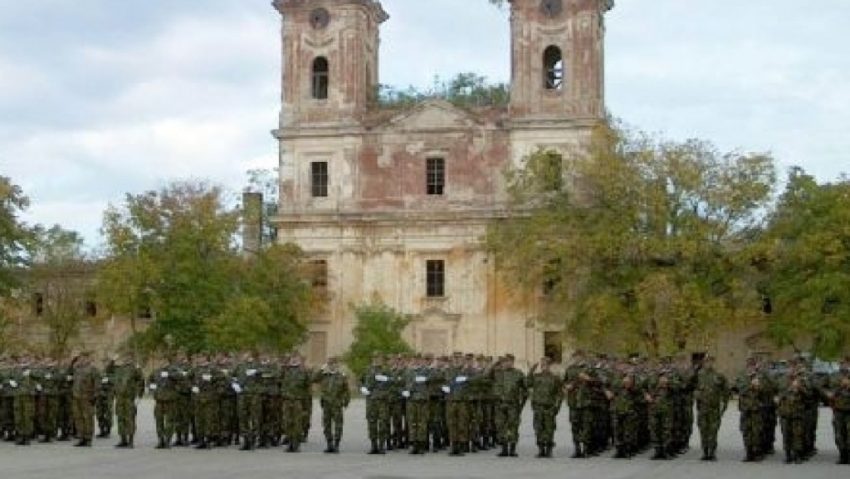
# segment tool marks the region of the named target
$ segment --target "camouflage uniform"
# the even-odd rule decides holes
[[[8,382],[12,389],[12,393],[14,398],[14,408],[15,430],[18,436],[17,445],[29,445],[30,441],[34,435],[36,382],[33,376],[33,370],[28,364],[20,367]]]
[[[324,368],[314,374],[314,382],[318,382],[320,389],[320,400],[322,412],[323,431],[327,444],[326,453],[339,453],[339,445],[343,431],[344,417],[344,409],[348,407],[350,400],[348,377],[341,371]]]
[[[531,391],[531,405],[533,413],[533,424],[539,451],[538,457],[552,457],[552,450],[555,446],[554,435],[556,428],[556,417],[560,409],[562,401],[562,380],[548,369],[538,372],[533,371],[528,375],[527,386]]]
[[[289,443],[288,452],[297,452],[305,439],[304,434],[305,422],[309,413],[304,407],[305,399],[311,398],[311,385],[312,373],[302,365],[291,365],[284,370],[281,383],[282,415],[284,422],[284,433]]]
[[[804,459],[805,449],[805,410],[806,392],[798,380],[792,380],[792,384],[780,393],[778,403],[778,410],[783,438],[783,447],[786,457],[786,463],[800,463]]]
[[[429,430],[431,407],[431,394],[435,380],[430,369],[423,366],[419,366],[412,369],[408,375],[405,387],[405,392],[407,396],[407,416],[409,423],[409,433],[412,444],[412,454],[420,454],[426,452],[429,448]]]
[[[656,450],[653,459],[670,459],[675,452],[673,447],[674,409],[676,405],[676,391],[675,376],[667,372],[662,371],[647,391],[649,406],[649,424],[651,441]]]
[[[94,407],[100,375],[97,369],[90,365],[79,366],[74,368],[72,389],[73,399],[74,415],[77,435],[80,441],[77,446],[91,446],[94,432],[94,418],[95,414]]]
[[[220,404],[219,399],[224,381],[220,369],[210,364],[203,364],[195,370],[192,380],[192,388],[196,418],[196,425],[199,442],[197,449],[207,449],[216,445],[220,438]]]
[[[242,450],[252,450],[256,447],[260,434],[262,419],[262,402],[263,384],[261,374],[259,370],[259,365],[252,360],[241,363],[237,368],[231,386],[237,397],[238,419],[239,432],[242,442]]]
[[[833,411],[833,425],[835,441],[837,447],[840,455],[839,464],[850,464],[850,375],[847,371],[843,371],[831,380],[829,395],[830,405]]]
[[[697,373],[695,396],[697,408],[697,418],[703,452],[703,460],[716,460],[717,437],[723,414],[726,409],[730,395],[728,380],[710,366],[705,366]]]
[[[525,375],[517,369],[509,366],[497,368],[492,372],[494,394],[497,398],[496,411],[496,423],[500,441],[502,446],[501,457],[509,456],[516,457],[516,444],[518,440],[518,430],[520,422],[520,414],[527,397],[527,391],[525,385]]]
[[[97,437],[102,438],[109,437],[113,424],[115,395],[114,392],[114,363],[110,362],[106,367],[99,378],[95,405],[97,424],[100,431]]]
[[[262,388],[262,406],[261,435],[259,447],[263,448],[271,446],[275,446],[279,445],[281,430],[281,415],[282,409],[280,391],[281,373],[278,365],[268,360],[264,360],[259,367]]]
[[[368,433],[372,446],[369,454],[383,454],[389,437],[390,420],[389,415],[389,402],[392,391],[392,372],[381,365],[372,365],[361,378],[361,393],[366,396],[366,413],[368,425]]]
[[[177,421],[177,403],[179,394],[178,385],[182,375],[179,368],[167,366],[156,370],[149,376],[148,387],[155,401],[154,412],[158,442],[157,448],[162,449],[169,448],[175,431],[175,425]]]
[[[746,381],[739,382],[738,390],[739,394],[740,427],[746,452],[745,461],[755,461],[763,458],[764,436],[764,417],[762,409],[764,392],[761,378],[757,375],[753,375]]]
[[[608,394],[611,404],[611,411],[613,419],[613,437],[616,450],[615,458],[625,458],[632,457],[639,449],[638,429],[640,421],[638,417],[640,409],[638,405],[641,393],[637,386],[634,376],[627,373],[616,377],[612,382]]]
[[[134,444],[134,438],[136,431],[136,421],[137,411],[136,400],[144,395],[145,380],[140,368],[134,364],[128,362],[115,368],[113,374],[115,405],[117,420],[117,428],[120,441],[117,446],[132,448]]]

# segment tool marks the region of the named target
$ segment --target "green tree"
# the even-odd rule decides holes
[[[506,175],[510,200],[510,217],[489,228],[487,240],[502,274],[526,293],[541,292],[540,321],[561,323],[577,345],[615,352],[643,352],[654,355],[706,347],[721,325],[759,318],[760,297],[747,279],[748,261],[740,254],[767,208],[775,181],[773,158],[763,154],[722,153],[709,143],[693,140],[682,142],[656,141],[645,135],[611,127],[600,127],[593,135],[587,154],[563,160],[554,152],[540,151],[528,158],[522,168],[509,170]]]
[[[755,262],[765,274],[765,291],[771,305],[768,332],[779,345],[790,345],[800,351],[808,341],[812,351],[820,357],[833,359],[850,350],[850,180],[846,177],[834,182],[820,184],[800,168],[793,168],[790,172],[785,190],[770,218],[769,226],[760,244]]]
[[[373,354],[378,353],[390,354],[409,353],[413,349],[402,339],[402,333],[409,322],[407,318],[377,299],[373,299],[372,301],[355,307],[355,315],[358,320],[353,332],[355,340],[343,358],[350,370],[358,377],[363,374],[370,364]]]
[[[28,247],[31,264],[24,276],[27,281],[27,290],[35,299],[36,318],[48,327],[48,337],[51,353],[56,357],[64,357],[68,352],[73,340],[79,336],[82,326],[92,318],[87,306],[93,298],[92,273],[94,266],[86,256],[83,250],[83,239],[77,232],[66,230],[57,225],[48,229],[38,226],[33,229],[33,237]]]
[[[235,279],[238,283],[236,291],[222,312],[212,320],[208,326],[211,347],[218,350],[231,351],[249,350],[276,353],[289,352],[303,342],[306,336],[306,323],[313,309],[312,294],[310,286],[306,280],[301,250],[292,245],[274,245],[254,255],[242,259],[238,275]]]
[[[205,324],[223,311],[234,290],[233,274],[238,253],[235,242],[239,215],[235,208],[227,206],[222,189],[203,183],[172,183],[161,190],[134,195],[128,194],[120,207],[110,206],[105,214],[102,230],[106,239],[106,260],[98,279],[99,294],[104,304],[114,313],[137,317],[141,311],[151,309],[156,318],[145,332],[149,339],[140,343],[151,345],[158,349],[166,347],[165,337],[169,337],[175,347],[194,353],[208,349]]]
[[[18,285],[18,270],[27,265],[27,244],[32,240],[31,231],[20,219],[20,215],[29,205],[29,200],[24,194],[20,187],[12,183],[11,179],[0,175],[0,298],[7,297],[13,288]]]

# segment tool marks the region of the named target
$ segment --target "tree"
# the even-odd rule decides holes
[[[540,321],[562,323],[577,345],[615,352],[644,352],[654,356],[707,346],[720,325],[759,318],[761,299],[747,279],[748,261],[740,254],[754,228],[758,227],[771,198],[775,175],[772,157],[762,154],[721,153],[708,142],[693,140],[682,142],[661,141],[606,125],[595,130],[588,152],[563,161],[555,152],[540,151],[528,158],[523,167],[507,171],[510,217],[489,228],[487,241],[502,274],[525,292],[541,292]]]
[[[110,206],[105,214],[102,230],[106,239],[107,258],[98,279],[99,293],[103,303],[114,313],[136,318],[145,310],[152,310],[156,318],[145,333],[151,338],[144,343],[160,348],[166,347],[165,338],[171,338],[173,346],[193,353],[208,349],[205,324],[223,311],[234,290],[233,272],[238,254],[235,243],[239,213],[225,204],[223,190],[203,183],[173,183],[158,191],[150,191],[136,195],[127,194],[122,207]]]
[[[237,277],[238,285],[237,290],[219,315],[214,318],[208,326],[211,348],[224,351],[243,351],[247,350],[280,353],[291,351],[305,339],[307,320],[312,309],[312,298],[310,286],[306,281],[302,266],[302,253],[297,247],[290,245],[275,245],[243,260]]]
[[[753,256],[765,279],[765,292],[770,304],[769,335],[780,345],[790,345],[799,351],[803,346],[802,341],[811,340],[811,350],[820,357],[833,359],[850,350],[850,180],[846,177],[834,182],[820,184],[802,169],[794,167],[789,174],[787,185],[769,222],[769,226],[758,247],[758,254]]]
[[[13,183],[8,177],[0,176],[0,298],[7,297],[12,289],[19,284],[17,273],[19,269],[27,265],[27,245],[32,239],[31,231],[19,218],[20,214],[29,206],[29,200],[23,193],[22,189]]]
[[[413,349],[402,339],[402,333],[409,322],[407,318],[377,299],[373,299],[370,303],[363,304],[355,307],[355,315],[358,320],[353,332],[354,340],[344,359],[350,370],[358,377],[364,373],[370,364],[372,356],[376,353],[390,354],[409,353]]]
[[[48,337],[51,353],[56,357],[63,357],[67,354],[72,341],[79,336],[82,326],[93,317],[93,312],[90,308],[92,297],[91,273],[93,268],[83,251],[83,239],[77,232],[66,230],[57,225],[48,229],[38,226],[33,229],[33,238],[29,245],[29,254],[32,263],[25,275],[27,279],[27,291],[31,293],[35,317],[46,325],[49,333]]]

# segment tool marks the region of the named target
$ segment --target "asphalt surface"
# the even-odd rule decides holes
[[[569,459],[571,445],[565,409],[558,417],[557,445],[553,459],[537,459],[529,409],[524,410],[518,458],[497,458],[495,450],[459,457],[449,457],[446,453],[412,456],[405,451],[391,452],[384,456],[365,455],[368,445],[365,434],[364,402],[354,400],[345,415],[346,426],[340,455],[322,454],[324,446],[318,404],[315,408],[309,441],[298,454],[287,454],[281,449],[241,452],[236,446],[226,449],[201,450],[187,449],[155,450],[152,402],[146,400],[141,403],[138,420],[139,428],[135,450],[121,450],[113,448],[118,438],[98,439],[92,448],[73,448],[70,443],[34,444],[26,448],[0,442],[0,477],[19,479],[37,478],[88,479],[107,478],[111,479],[174,478],[192,479],[329,478],[399,479],[414,478],[444,479],[500,479],[567,478],[620,479],[645,478],[660,479],[771,478],[833,479],[850,476],[850,466],[835,466],[837,458],[831,427],[831,411],[821,408],[818,436],[819,454],[806,464],[785,466],[781,452],[760,463],[742,463],[742,441],[737,427],[738,416],[733,403],[724,418],[719,440],[718,462],[708,463],[700,461],[698,434],[694,434],[689,452],[672,461],[649,461],[649,452],[630,460],[614,459],[607,455],[589,459]],[[777,446],[781,448],[781,436],[777,430]]]

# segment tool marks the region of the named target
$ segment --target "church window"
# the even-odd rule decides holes
[[[442,260],[428,260],[426,263],[426,272],[427,290],[426,288],[427,297],[435,297],[439,298],[444,296],[445,278],[445,262]]]
[[[549,90],[561,90],[563,85],[564,71],[562,54],[560,48],[550,44],[544,51],[543,56],[543,60],[545,83],[545,88]]]
[[[311,192],[313,197],[328,197],[328,183],[329,179],[328,170],[328,162],[311,162]]]
[[[329,65],[327,60],[325,57],[319,56],[313,61],[312,70],[312,97],[315,99],[328,99],[329,79]]]
[[[443,158],[427,158],[426,175],[426,179],[427,195],[442,195],[444,191],[445,179],[445,163]]]

